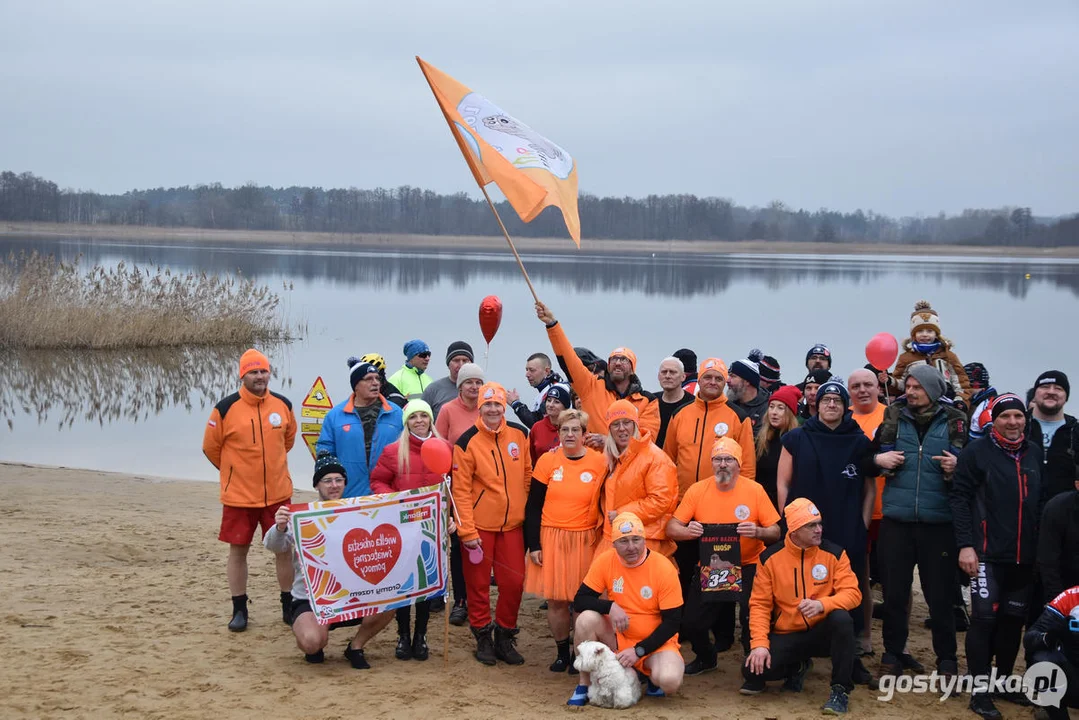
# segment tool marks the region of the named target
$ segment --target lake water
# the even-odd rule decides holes
[[[1024,392],[1043,369],[1056,368],[1079,377],[1079,339],[1071,324],[1079,311],[1079,264],[1076,260],[875,256],[736,256],[606,255],[588,242],[589,253],[557,255],[521,252],[538,293],[561,321],[572,343],[604,355],[620,344],[634,349],[645,388],[655,390],[658,361],[682,346],[694,349],[700,358],[717,355],[729,363],[757,347],[780,360],[786,383],[802,379],[806,349],[820,341],[832,347],[835,371],[845,375],[865,363],[864,343],[878,331],[906,337],[914,301],[929,299],[963,362],[985,362],[998,389]],[[527,355],[551,349],[512,254],[406,252],[393,254],[328,247],[273,247],[0,237],[0,253],[36,249],[69,261],[81,255],[85,264],[159,264],[180,271],[226,272],[237,269],[280,292],[291,320],[307,324],[304,339],[269,351],[277,373],[271,387],[291,398],[298,409],[316,376],[322,376],[335,403],[348,396],[346,357],[375,351],[385,355],[391,373],[403,364],[402,343],[420,337],[432,346],[432,377],[445,376],[444,348],[455,339],[471,342],[482,364],[485,347],[478,325],[478,306],[484,295],[499,295],[505,307],[501,328],[490,348],[487,377],[517,388],[529,403],[534,397],[522,374]],[[0,459],[214,481],[217,473],[200,453],[203,428],[213,403],[237,387],[235,348],[125,353],[65,352],[7,353],[0,357]],[[308,487],[313,460],[299,441],[289,458],[296,486]]]

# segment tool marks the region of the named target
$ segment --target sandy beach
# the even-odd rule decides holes
[[[450,627],[449,665],[442,662],[444,614],[432,616],[432,659],[424,663],[394,660],[392,627],[368,644],[369,671],[353,671],[341,655],[353,630],[334,631],[324,665],[306,665],[281,619],[271,556],[260,547],[252,547],[249,593],[252,599],[250,629],[237,635],[225,630],[230,608],[224,571],[225,547],[216,540],[219,512],[217,484],[88,471],[0,464],[0,541],[5,551],[0,562],[8,598],[0,633],[6,660],[0,664],[0,716],[6,718],[198,718],[215,717],[352,718],[521,718],[613,715],[596,708],[570,709],[563,704],[575,681],[546,670],[554,651],[537,597],[526,597],[520,616],[523,667],[482,667],[472,657],[473,643],[467,628]],[[668,699],[647,699],[619,716],[630,718],[775,718],[816,717],[827,694],[828,660],[818,660],[801,695],[782,694],[776,685],[755,699],[739,696],[741,651],[732,650],[720,657],[720,671],[687,679],[682,692]],[[964,697],[940,703],[934,696],[899,696],[890,703],[877,701],[875,693],[859,687],[852,696],[852,714],[872,718],[970,718]],[[915,656],[932,665],[924,602],[916,595],[911,647]],[[1029,717],[1029,710],[999,703],[1007,718]],[[880,654],[879,622],[874,622],[876,658],[868,658],[874,669]],[[314,493],[297,491],[295,502],[310,501]]]
[[[324,246],[350,246],[362,249],[401,252],[412,250],[474,251],[492,252],[508,250],[505,240],[502,236],[453,236],[225,230],[106,225],[79,225],[52,223],[11,223],[0,224],[0,236],[34,236],[51,237],[66,236],[147,242],[182,242]],[[762,240],[730,241],[638,240],[594,239],[584,238],[580,253],[675,254],[754,254],[883,255],[1001,257],[1079,257],[1079,247],[1047,248],[951,245],[911,245],[868,243],[777,242]],[[569,238],[540,238],[522,237],[513,239],[520,252],[578,252]]]

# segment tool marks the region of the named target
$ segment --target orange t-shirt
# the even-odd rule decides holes
[[[548,487],[542,513],[541,526],[573,531],[589,530],[599,526],[599,497],[607,471],[607,462],[604,455],[588,448],[583,458],[569,459],[562,448],[544,454],[539,459],[531,477]]]
[[[766,528],[779,522],[780,517],[762,485],[753,480],[739,476],[731,490],[721,492],[713,479],[701,480],[689,487],[681,503],[674,513],[674,517],[687,525],[692,519],[702,523],[736,523],[749,521]],[[741,565],[755,564],[765,548],[764,541],[754,538],[740,537]]]
[[[886,406],[878,402],[873,412],[866,414],[852,413],[852,417],[859,425],[867,437],[872,441],[877,430],[882,423]],[[882,519],[882,495],[885,484],[885,479],[882,475],[875,478],[876,484],[876,494],[872,516],[873,521]]]
[[[619,650],[634,646],[652,634],[661,622],[661,611],[681,607],[683,600],[677,570],[673,563],[660,553],[651,550],[642,564],[632,568],[626,567],[612,547],[596,556],[584,580],[584,584],[601,595],[606,592],[608,599],[620,606],[631,619],[626,631],[617,633]]]

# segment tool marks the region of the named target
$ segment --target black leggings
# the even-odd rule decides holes
[[[416,614],[415,634],[421,636],[425,636],[427,632],[428,624],[430,613],[430,599],[415,602]],[[411,606],[406,606],[397,609],[396,614],[396,618],[399,635],[411,637],[410,624]]]
[[[451,534],[450,557],[450,563],[452,582],[453,599],[457,603],[465,603],[467,599],[467,595],[463,567],[463,561],[461,543],[457,533]]]
[[[965,642],[968,670],[971,675],[989,675],[994,659],[999,674],[1012,674],[1022,637],[1022,630],[1027,617],[1027,605],[1030,599],[1033,566],[1007,563],[979,563],[977,575],[970,580],[971,594],[971,619]]]

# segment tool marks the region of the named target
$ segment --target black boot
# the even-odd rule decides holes
[[[495,665],[497,660],[495,652],[494,642],[492,638],[492,632],[495,627],[493,623],[480,628],[472,627],[471,630],[477,641],[477,649],[475,653],[476,659],[483,664],[491,666]]]
[[[568,638],[561,641],[556,641],[557,654],[556,659],[549,667],[549,670],[553,672],[565,672],[571,665],[571,659],[569,646],[570,642]]]
[[[429,656],[429,650],[425,636],[417,629],[412,641],[411,651],[413,658],[419,661],[426,661]]]
[[[519,631],[517,628],[511,629],[503,628],[496,625],[494,630],[495,636],[495,654],[497,658],[508,664],[515,665],[519,665],[524,663],[524,659],[516,649],[516,636]]]
[[[233,615],[228,625],[228,629],[233,632],[240,632],[246,629],[248,622],[248,612],[247,608],[248,596],[246,594],[232,597],[233,609]]]
[[[413,656],[411,639],[408,634],[401,634],[398,639],[395,651],[395,657],[399,660],[410,660]]]

